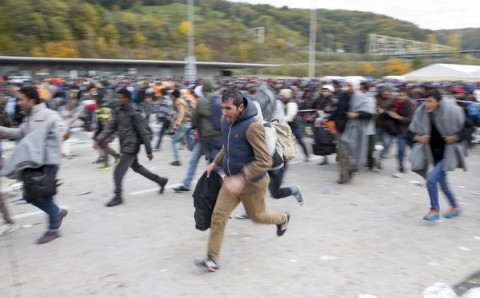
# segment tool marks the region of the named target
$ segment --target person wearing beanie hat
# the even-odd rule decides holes
[[[220,150],[222,145],[220,137],[221,137],[221,130],[217,130],[213,125],[212,116],[216,115],[213,109],[218,108],[218,111],[221,115],[220,102],[220,95],[214,91],[210,80],[205,80],[201,86],[201,95],[197,102],[197,106],[192,116],[192,126],[199,130],[199,138],[192,151],[186,175],[182,182],[182,184],[174,189],[175,192],[184,192],[189,191],[192,180],[201,157],[204,154],[209,163],[213,162],[216,155]],[[217,108],[214,101],[218,101],[218,106]]]
[[[202,91],[204,95],[204,96],[208,96],[215,92],[214,85],[211,79],[205,79],[202,84]]]

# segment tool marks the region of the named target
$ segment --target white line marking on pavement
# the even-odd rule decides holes
[[[21,214],[15,215],[14,214],[13,219],[18,219],[34,216],[42,214],[44,214],[44,212],[42,211],[36,211],[34,212],[23,213]]]
[[[134,196],[152,192],[156,191],[160,188],[156,187],[155,188],[151,188],[138,191],[131,192],[126,195],[132,195]],[[178,183],[174,184],[170,184],[164,188],[168,189],[171,189],[182,185],[182,183]],[[299,160],[295,161],[289,162],[289,164],[294,164],[303,163],[306,161]],[[312,161],[320,159],[320,157],[314,157],[310,158],[310,161]],[[198,180],[194,181],[192,181],[192,185],[194,185],[196,184]],[[132,180],[137,178],[129,178],[131,179],[127,179],[127,182]]]
[[[159,189],[159,187],[154,187],[156,188],[152,188],[138,191],[131,192],[126,195],[138,195],[156,191],[160,190]],[[169,185],[164,188],[166,189],[172,189],[183,185],[183,183],[178,183],[174,184],[169,184]],[[192,181],[192,183],[191,183],[193,186],[196,185],[198,180],[196,181]],[[192,193],[194,189],[194,188],[192,189],[191,187]]]
[[[35,211],[31,212],[23,213],[12,216],[13,219],[20,219],[35,216],[42,214],[46,214],[42,211]],[[69,209],[69,207],[67,206],[59,206],[60,208],[65,209]]]
[[[128,193],[128,195],[138,195],[147,193],[160,190],[159,189],[159,187],[155,187],[155,188],[146,189],[138,191]],[[165,187],[165,189],[171,189],[175,187],[181,186],[182,184],[183,183],[178,183],[176,184],[172,184]]]

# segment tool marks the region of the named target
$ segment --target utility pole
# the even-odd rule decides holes
[[[196,66],[196,60],[194,50],[195,50],[194,31],[194,0],[188,0],[188,20],[189,24],[188,41],[188,46],[186,62],[185,69],[185,79],[191,84],[195,83],[197,77]]]
[[[314,0],[312,2],[312,7],[310,19],[310,36],[309,57],[309,62],[308,77],[310,78],[314,78],[315,76],[316,50],[316,23],[317,11],[315,7],[314,8],[315,2]]]

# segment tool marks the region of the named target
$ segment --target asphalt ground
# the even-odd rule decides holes
[[[458,294],[476,283],[468,283],[480,269],[480,147],[470,150],[468,173],[458,170],[447,174],[462,209],[461,216],[432,223],[421,220],[429,208],[429,199],[420,177],[410,171],[402,178],[392,178],[397,166],[393,147],[382,171],[369,171],[358,174],[350,184],[338,185],[334,156],[329,156],[329,165],[319,166],[322,157],[314,157],[306,163],[301,153],[290,164],[284,185],[300,185],[305,199],[305,206],[299,206],[293,197],[277,200],[267,197],[267,209],[291,212],[291,222],[285,236],[278,238],[275,233],[276,228],[233,218],[228,222],[221,257],[221,270],[213,274],[194,266],[193,259],[205,257],[208,234],[194,229],[192,192],[176,193],[171,189],[179,184],[186,173],[189,153],[186,149],[181,151],[183,165],[179,167],[169,166],[173,158],[169,136],[149,163],[144,152],[140,153],[140,162],[153,172],[170,178],[165,193],[160,195],[156,184],[131,171],[127,173],[124,182],[125,204],[110,209],[103,206],[112,196],[113,185],[112,170],[98,171],[92,163],[96,158],[87,135],[78,132],[72,139],[71,152],[75,157],[63,161],[59,175],[63,182],[57,197],[58,204],[70,210],[61,227],[62,237],[44,245],[34,245],[35,240],[45,231],[45,214],[29,204],[17,204],[18,194],[9,198],[9,207],[21,229],[0,238],[0,297],[341,297],[357,297],[362,294],[370,294],[380,298],[421,297],[424,289],[436,282],[445,282],[456,287]],[[202,160],[196,174],[197,179],[207,164]],[[448,206],[445,198],[441,194],[441,206],[444,212]],[[8,153],[14,146],[8,143],[4,145]],[[14,182],[3,180],[4,187]],[[233,214],[243,212],[241,205]]]

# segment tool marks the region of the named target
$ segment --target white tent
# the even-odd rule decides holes
[[[404,76],[407,81],[475,81],[480,81],[480,66],[474,65],[441,64],[433,64],[406,74]]]

